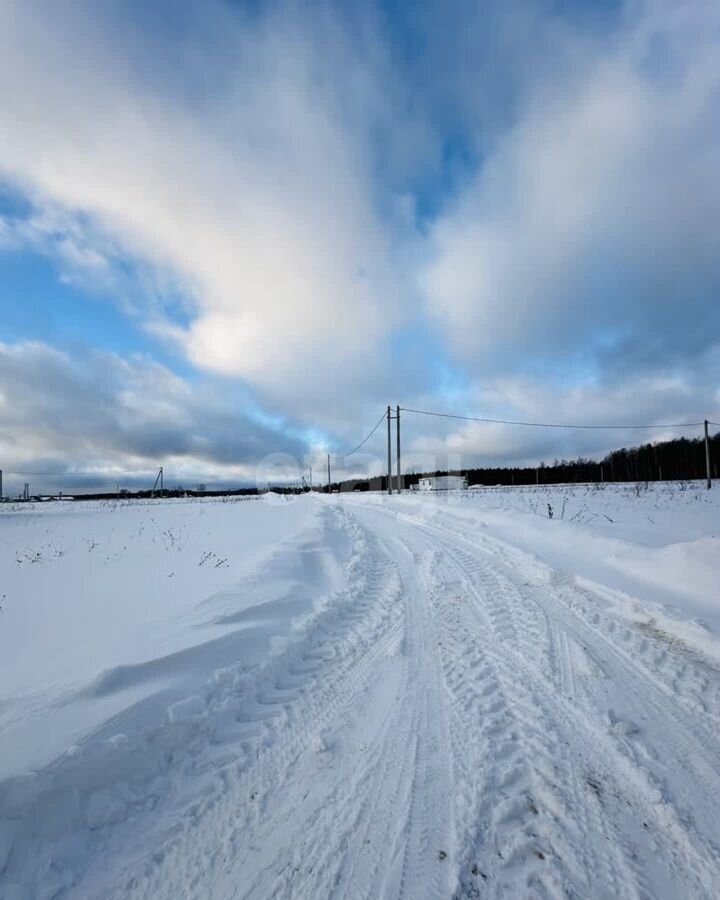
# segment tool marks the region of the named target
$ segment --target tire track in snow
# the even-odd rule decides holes
[[[401,541],[393,541],[392,556],[401,560],[398,566],[402,587],[398,599],[403,612],[402,669],[398,692],[391,702],[381,728],[376,731],[361,771],[349,781],[340,781],[315,805],[312,817],[292,823],[299,836],[293,859],[269,888],[263,874],[237,897],[313,897],[336,896],[365,898],[426,897],[447,898],[450,890],[449,838],[451,834],[446,735],[439,672],[426,599],[418,588],[413,571],[417,561]],[[375,551],[387,556],[388,548],[375,545]]]
[[[647,677],[651,678],[669,698],[676,700],[680,698],[698,714],[709,733],[715,733],[720,726],[720,670],[681,640],[665,633],[655,625],[651,617],[645,622],[624,625],[602,611],[603,596],[600,587],[596,592],[576,585],[566,577],[555,574],[552,583],[557,596],[595,631],[606,636],[617,634],[621,636],[622,643],[613,642],[617,648],[623,650],[628,658],[643,669]]]
[[[420,886],[426,898],[446,898],[449,892],[451,863],[452,815],[449,802],[450,783],[449,740],[445,709],[441,697],[442,680],[437,638],[428,598],[416,571],[423,558],[404,539],[395,539],[406,555],[401,567],[407,610],[407,651],[410,663],[412,692],[407,697],[415,706],[414,762],[402,868],[397,894],[391,890],[390,896],[414,898]]]
[[[587,589],[571,586],[568,577],[551,573],[554,590],[535,585],[521,577],[522,565],[539,567],[527,554],[484,536],[481,545],[474,548],[491,561],[495,579],[502,579],[504,601],[519,611],[522,619],[525,610],[532,607],[539,608],[545,616],[551,609],[555,627],[561,627],[574,636],[577,644],[597,658],[621,658],[625,665],[633,669],[633,682],[641,684],[648,682],[659,696],[663,707],[662,693],[671,701],[672,715],[681,718],[680,725],[692,732],[705,751],[702,755],[709,759],[715,759],[717,754],[716,730],[708,728],[704,721],[686,713],[684,707],[687,695],[675,692],[645,669],[644,663],[638,663],[634,649],[632,629],[593,608],[583,607],[588,619],[577,611],[578,597],[584,597],[587,603],[591,593]],[[450,536],[465,545],[474,545],[471,540],[439,526],[423,524],[423,528],[436,529],[441,540]],[[720,688],[720,671],[717,680],[711,693]],[[606,628],[597,628],[597,621],[606,621]],[[720,776],[720,764],[715,764],[714,771]],[[619,642],[613,638],[617,635],[623,639]],[[679,651],[682,656],[685,650],[680,646]]]
[[[658,897],[712,898],[720,879],[720,853],[714,843],[720,819],[712,804],[720,791],[720,771],[710,703],[681,706],[708,675],[667,647],[656,678],[651,669],[658,645],[652,633],[639,637],[596,609],[591,595],[560,579],[538,582],[544,571],[527,556],[482,536],[479,542],[384,510],[353,502],[352,508],[328,506],[329,527],[345,530],[353,544],[347,589],[329,597],[300,639],[253,672],[225,670],[205,694],[204,727],[214,734],[211,743],[190,725],[181,758],[193,774],[195,799],[187,799],[187,772],[176,775],[174,758],[163,773],[165,804],[138,821],[139,835],[125,846],[127,867],[99,882],[72,885],[72,900],[216,900],[273,898],[496,898],[573,898],[653,900]],[[97,853],[110,858],[119,845],[114,831],[95,832]],[[671,770],[684,765],[687,782],[674,782]],[[687,799],[678,795],[678,783],[687,785]]]
[[[526,552],[483,534],[470,538],[444,526],[432,525],[496,558],[521,581],[525,583],[524,572],[528,574],[528,587],[536,587],[538,573],[542,575],[554,600],[560,601],[589,627],[609,640],[616,650],[624,651],[628,660],[643,669],[645,676],[653,681],[675,702],[682,698],[684,705],[691,706],[700,719],[695,718],[695,725],[704,725],[710,735],[714,737],[720,724],[720,669],[711,661],[678,638],[663,632],[648,613],[648,620],[625,624],[602,610],[607,604],[617,601],[617,592],[599,585],[593,589],[576,584],[573,576],[557,572],[539,563]]]
[[[317,808],[312,820],[296,823],[297,847],[293,849],[294,862],[275,883],[271,891],[265,891],[260,880],[241,896],[320,897],[340,894],[345,897],[374,898],[383,896],[384,875],[390,867],[398,821],[406,807],[402,796],[412,778],[413,740],[417,729],[412,709],[403,702],[409,691],[408,667],[404,651],[400,656],[403,665],[397,693],[388,707],[382,726],[374,735],[357,779],[342,779]],[[407,644],[407,619],[403,616],[402,648]],[[398,605],[405,611],[406,594],[398,593]],[[373,552],[380,552],[376,544]],[[332,781],[332,772],[326,776]]]
[[[573,822],[566,789],[562,792],[555,786],[559,776],[554,762],[559,742],[551,727],[551,718],[538,723],[532,697],[524,696],[522,686],[509,679],[485,645],[492,641],[503,654],[518,636],[517,626],[509,628],[505,616],[498,616],[496,608],[484,608],[483,641],[477,640],[476,612],[470,613],[475,597],[467,587],[477,568],[468,573],[446,547],[438,560],[436,540],[407,524],[403,541],[422,549],[431,562],[423,578],[423,591],[430,597],[435,628],[440,632],[452,750],[448,768],[454,772],[456,816],[455,896],[505,897],[510,896],[587,897],[591,881],[583,865],[580,839],[567,840]],[[557,827],[545,813],[547,807],[561,824]],[[581,809],[586,797],[573,801]],[[375,519],[376,528],[382,532],[382,521]],[[635,897],[633,892],[618,895]]]
[[[586,800],[576,782],[570,792],[580,798],[573,803],[557,789],[559,740],[547,723],[537,722],[530,698],[523,695],[517,684],[507,682],[486,647],[493,637],[486,629],[478,630],[472,594],[466,587],[450,606],[438,603],[438,615],[447,625],[447,682],[458,694],[459,706],[470,706],[469,724],[485,734],[484,753],[479,761],[483,774],[471,820],[466,824],[464,857],[459,876],[458,897],[505,896],[522,890],[533,892],[533,896],[587,896],[595,881],[594,857],[585,853],[591,833],[582,816]],[[442,563],[434,568],[440,584],[454,578],[447,552]],[[555,820],[549,829],[544,822],[550,811]],[[467,664],[458,676],[457,669],[464,659]],[[607,865],[603,885],[613,868]],[[475,696],[475,702],[468,705],[468,697]],[[616,891],[615,896],[633,896]]]
[[[360,530],[346,515],[343,525],[352,531],[357,551],[349,574],[354,584],[339,598],[333,598],[307,639],[272,661],[258,679],[260,692],[279,680],[301,683],[300,699],[286,708],[282,703],[277,705],[278,715],[270,724],[262,725],[256,741],[245,747],[245,755],[239,762],[223,766],[216,774],[216,786],[209,797],[185,811],[180,830],[119,881],[117,897],[129,900],[136,898],[247,896],[254,880],[246,874],[283,866],[260,846],[278,824],[274,809],[284,790],[292,786],[300,758],[317,740],[319,733],[371,685],[383,660],[392,655],[403,633],[398,601],[399,584],[393,563],[376,550],[373,537]],[[247,709],[248,725],[257,726],[255,709]],[[318,810],[314,809],[301,811],[308,822]],[[231,894],[228,884],[240,872]]]
[[[345,896],[363,896],[356,890],[363,885],[365,873],[354,881],[354,871],[345,872],[347,860],[361,860],[367,827],[376,809],[376,800],[385,783],[390,760],[401,760],[400,756],[393,758],[386,751],[394,721],[394,710],[391,704],[358,769],[351,778],[343,777],[341,773],[329,771],[331,763],[323,772],[328,790],[315,799],[310,816],[300,816],[289,806],[286,811],[288,817],[295,815],[293,846],[289,848],[288,861],[278,876],[270,865],[250,886],[244,888],[240,896],[253,897],[329,896],[341,884]],[[391,813],[384,821],[391,823]],[[377,858],[382,858],[382,853],[377,851]],[[390,783],[400,783],[398,778]],[[372,847],[375,852],[382,848]],[[365,861],[371,858],[366,854]]]
[[[398,811],[403,808],[399,798],[408,781],[413,759],[412,746],[412,730],[413,720],[407,716],[398,723],[396,714],[393,718],[387,746],[383,750],[377,772],[377,777],[366,797],[361,824],[355,835],[354,846],[347,848],[348,872],[343,881],[347,897],[369,900],[382,896],[382,889],[394,846],[397,826]]]
[[[655,682],[603,633],[594,631],[553,596],[522,581],[514,552],[512,570],[499,558],[492,560],[493,541],[483,537],[482,546],[475,549],[495,567],[495,577],[504,583],[503,602],[515,607],[515,621],[522,621],[524,610],[539,606],[553,618],[556,635],[551,656],[559,656],[560,672],[571,670],[557,637],[557,630],[582,647],[591,647],[593,655],[600,659],[607,676],[621,686],[638,721],[652,718],[656,723],[653,736],[663,750],[654,750],[636,738],[624,738],[607,727],[608,698],[597,692],[583,704],[581,717],[563,697],[546,696],[547,711],[566,721],[566,726],[583,737],[588,761],[593,758],[593,748],[603,749],[603,778],[609,782],[616,799],[629,795],[645,830],[654,832],[651,838],[645,831],[627,836],[634,828],[615,823],[615,843],[637,874],[637,888],[643,896],[663,889],[663,874],[654,873],[654,888],[649,886],[647,869],[655,868],[652,856],[663,855],[670,863],[665,873],[677,878],[689,897],[712,897],[720,876],[719,852],[711,836],[718,834],[720,825],[712,799],[720,788],[714,744],[705,729],[668,698]],[[689,766],[693,769],[692,802],[679,805],[677,797],[664,796],[665,784],[651,773],[663,755],[680,771]],[[458,540],[463,548],[473,542],[437,526],[423,524],[423,529],[435,535],[448,554],[452,554]],[[539,697],[548,692],[540,672],[529,667],[527,658],[515,655],[514,672],[526,670],[528,679],[535,679]],[[704,815],[703,830],[696,827],[692,819]],[[481,604],[485,598],[481,584],[476,591]],[[639,854],[643,854],[645,868],[639,863]]]

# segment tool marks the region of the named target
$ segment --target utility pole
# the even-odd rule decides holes
[[[160,491],[161,499],[164,495],[164,471],[162,465],[160,468]]]
[[[328,476],[327,485],[327,490],[328,496],[331,492],[331,473],[330,460],[330,456],[328,453],[327,460],[327,478]]]
[[[712,485],[711,476],[710,448],[708,427],[709,423],[706,418],[704,421],[704,428],[705,448],[706,466],[707,488],[710,491]]]
[[[400,408],[397,404],[396,411],[396,430],[397,458],[396,462],[397,468],[397,493],[400,494],[402,490],[401,459],[401,445],[400,422]]]
[[[391,456],[392,452],[391,441],[391,406],[388,404],[387,411],[387,438],[388,460],[388,473],[387,477],[388,481],[387,488],[388,486],[388,494],[392,496],[392,463]]]
[[[0,470],[0,502],[2,502],[3,496],[3,489],[2,476],[3,474],[1,468]]]

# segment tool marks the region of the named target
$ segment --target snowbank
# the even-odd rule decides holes
[[[286,635],[294,618],[308,612],[318,582],[325,576],[318,507],[313,504],[268,498],[244,501],[200,500],[151,502],[84,502],[61,504],[4,506],[0,511],[0,661],[0,778],[40,768],[112,716],[151,695],[204,680],[210,671],[243,654],[258,657],[267,641]],[[253,572],[274,553],[274,580],[254,582]]]
[[[703,481],[657,483],[480,488],[429,501],[408,493],[393,501],[402,515],[448,529],[471,539],[484,535],[531,555],[548,566],[548,579],[562,573],[576,583],[594,589],[617,613],[636,621],[650,621],[720,661],[717,638],[720,634],[720,484],[708,492]]]

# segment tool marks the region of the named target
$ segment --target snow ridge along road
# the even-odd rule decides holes
[[[720,711],[720,674],[714,658],[657,626],[658,615],[641,615],[636,623],[615,613],[613,593],[558,571],[446,505],[362,498],[310,498],[312,538],[302,533],[277,556],[259,560],[253,583],[273,579],[273,569],[298,570],[284,556],[299,556],[322,595],[290,612],[297,622],[261,659],[227,661],[182,695],[154,695],[139,703],[167,711],[140,733],[138,708],[131,707],[44,770],[0,783],[0,895],[17,900],[34,897],[131,900],[194,898],[601,898],[716,898],[720,881]],[[291,581],[285,597],[275,593],[267,609],[289,603],[299,587]],[[263,603],[234,618],[243,625],[262,619]]]

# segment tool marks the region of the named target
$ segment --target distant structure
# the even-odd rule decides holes
[[[424,492],[434,491],[465,490],[469,487],[467,477],[459,475],[440,475],[420,478],[416,490]]]

